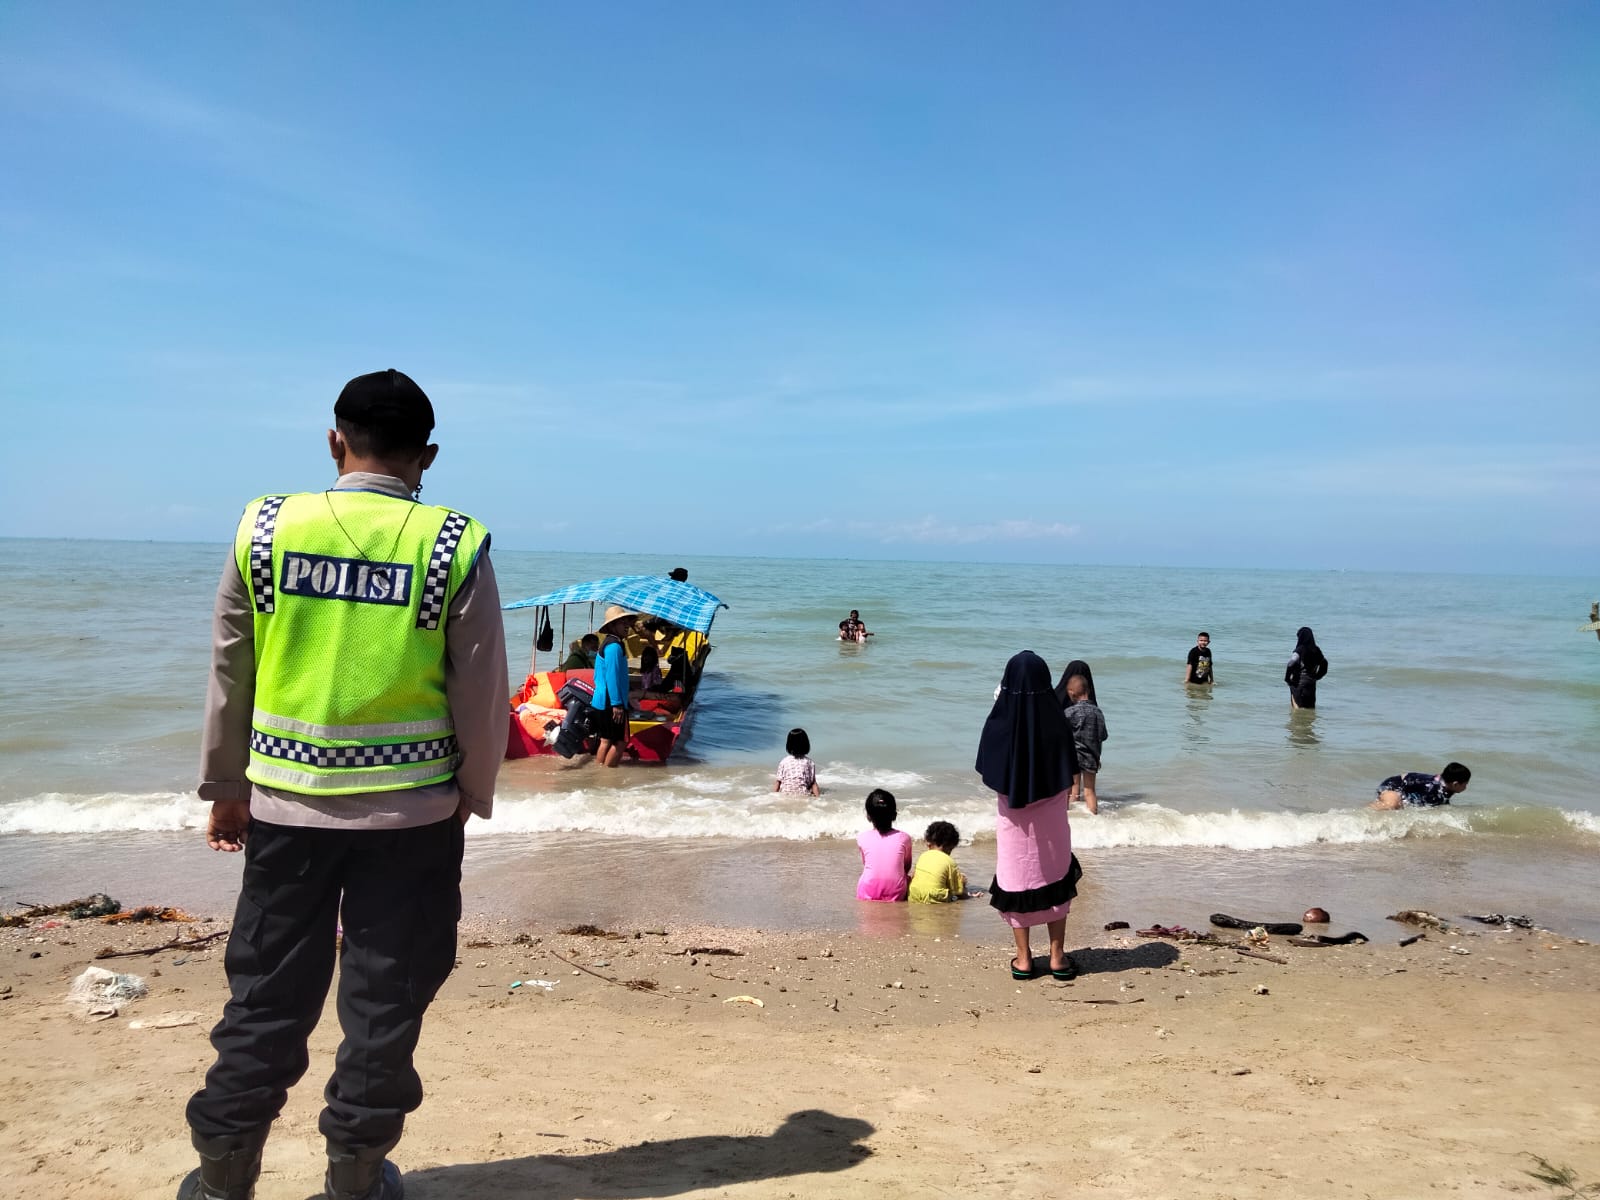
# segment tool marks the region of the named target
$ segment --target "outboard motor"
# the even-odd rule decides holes
[[[582,680],[574,679],[568,681],[558,693],[557,698],[565,710],[565,717],[553,744],[554,749],[563,757],[569,759],[584,751],[584,743],[592,734],[592,686]]]

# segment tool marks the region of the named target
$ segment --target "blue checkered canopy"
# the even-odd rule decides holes
[[[643,575],[627,575],[576,584],[558,590],[504,605],[506,611],[535,607],[583,603],[604,603],[661,618],[677,626],[704,634],[708,634],[718,609],[729,607],[714,595],[698,587],[663,576]]]

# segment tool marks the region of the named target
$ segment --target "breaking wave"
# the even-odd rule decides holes
[[[896,793],[900,810],[898,826],[916,837],[934,819],[955,822],[966,841],[992,839],[994,802],[983,795],[945,796],[916,772],[854,772],[846,766],[829,764],[822,797],[775,795],[765,771],[700,771],[623,781],[590,775],[585,786],[532,792],[502,789],[492,822],[471,821],[469,837],[575,832],[640,839],[709,838],[797,840],[853,838],[865,825],[861,801],[868,786],[886,786]],[[1073,842],[1083,849],[1146,848],[1206,848],[1258,851],[1325,845],[1365,845],[1451,837],[1502,836],[1590,841],[1600,838],[1600,815],[1583,811],[1522,806],[1490,807],[1461,806],[1381,812],[1357,808],[1316,812],[1228,810],[1185,812],[1153,802],[1123,802],[1103,798],[1099,817],[1073,810]],[[74,795],[46,793],[0,806],[0,834],[81,835],[123,832],[170,832],[204,829],[207,806],[188,793]]]

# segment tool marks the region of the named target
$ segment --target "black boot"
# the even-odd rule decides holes
[[[396,1139],[387,1145],[368,1148],[350,1148],[328,1141],[327,1146],[328,1164],[325,1180],[325,1194],[328,1200],[403,1200],[404,1192],[399,1169],[385,1157],[387,1153],[397,1143]]]
[[[253,1200],[268,1129],[263,1129],[249,1134],[207,1138],[192,1132],[192,1142],[200,1157],[200,1168],[184,1178],[180,1186],[177,1200]]]

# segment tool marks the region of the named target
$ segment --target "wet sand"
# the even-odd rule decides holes
[[[1313,904],[1330,910],[1343,928],[1392,942],[1405,933],[1384,920],[1400,908],[1421,908],[1451,916],[1489,912],[1524,914],[1556,932],[1600,942],[1600,893],[1594,888],[1594,854],[1543,839],[1444,838],[1283,850],[1145,849],[1089,850],[1082,855],[1085,871],[1071,936],[1113,920],[1203,927],[1209,914],[1218,911],[1291,921]],[[974,939],[1004,935],[997,919],[980,899],[947,910],[864,904],[853,899],[859,860],[854,844],[838,840],[626,839],[591,834],[487,835],[468,837],[464,875],[465,910],[485,917],[559,925],[578,923],[703,923],[778,931],[853,931],[886,938],[917,932],[959,932]],[[199,832],[59,836],[8,835],[0,883],[0,905],[57,901],[100,889],[129,905],[152,903],[226,917],[232,910],[242,861],[207,850]],[[993,841],[961,846],[955,857],[975,886],[986,886],[993,873]]]
[[[1600,948],[1558,934],[1472,927],[1399,946],[1393,923],[1366,945],[1309,950],[1272,939],[1274,961],[1099,929],[1104,906],[1081,904],[1072,921],[1078,980],[1013,982],[1005,966],[1008,935],[981,906],[880,906],[857,928],[784,932],[679,923],[640,913],[636,889],[632,918],[605,923],[617,936],[560,934],[558,921],[477,913],[464,928],[459,965],[429,1015],[418,1060],[429,1094],[397,1152],[412,1200],[681,1196],[777,1197],[1273,1197],[1518,1196],[1546,1194],[1523,1173],[1535,1153],[1600,1179]],[[60,1003],[70,982],[101,948],[142,948],[222,926],[122,927],[71,921],[58,928],[0,930],[0,980],[9,1046],[0,1075],[0,1196],[170,1196],[192,1163],[181,1111],[211,1057],[205,1035],[224,998],[221,945],[101,962],[145,977],[151,993],[102,1023],[87,1023]],[[322,1145],[314,1123],[338,1031],[331,1007],[313,1038],[313,1071],[294,1092],[268,1147],[260,1200],[303,1200],[319,1191]],[[129,1020],[189,1011],[195,1024],[135,1030]],[[1169,922],[1223,903],[1197,894],[1163,914]]]

